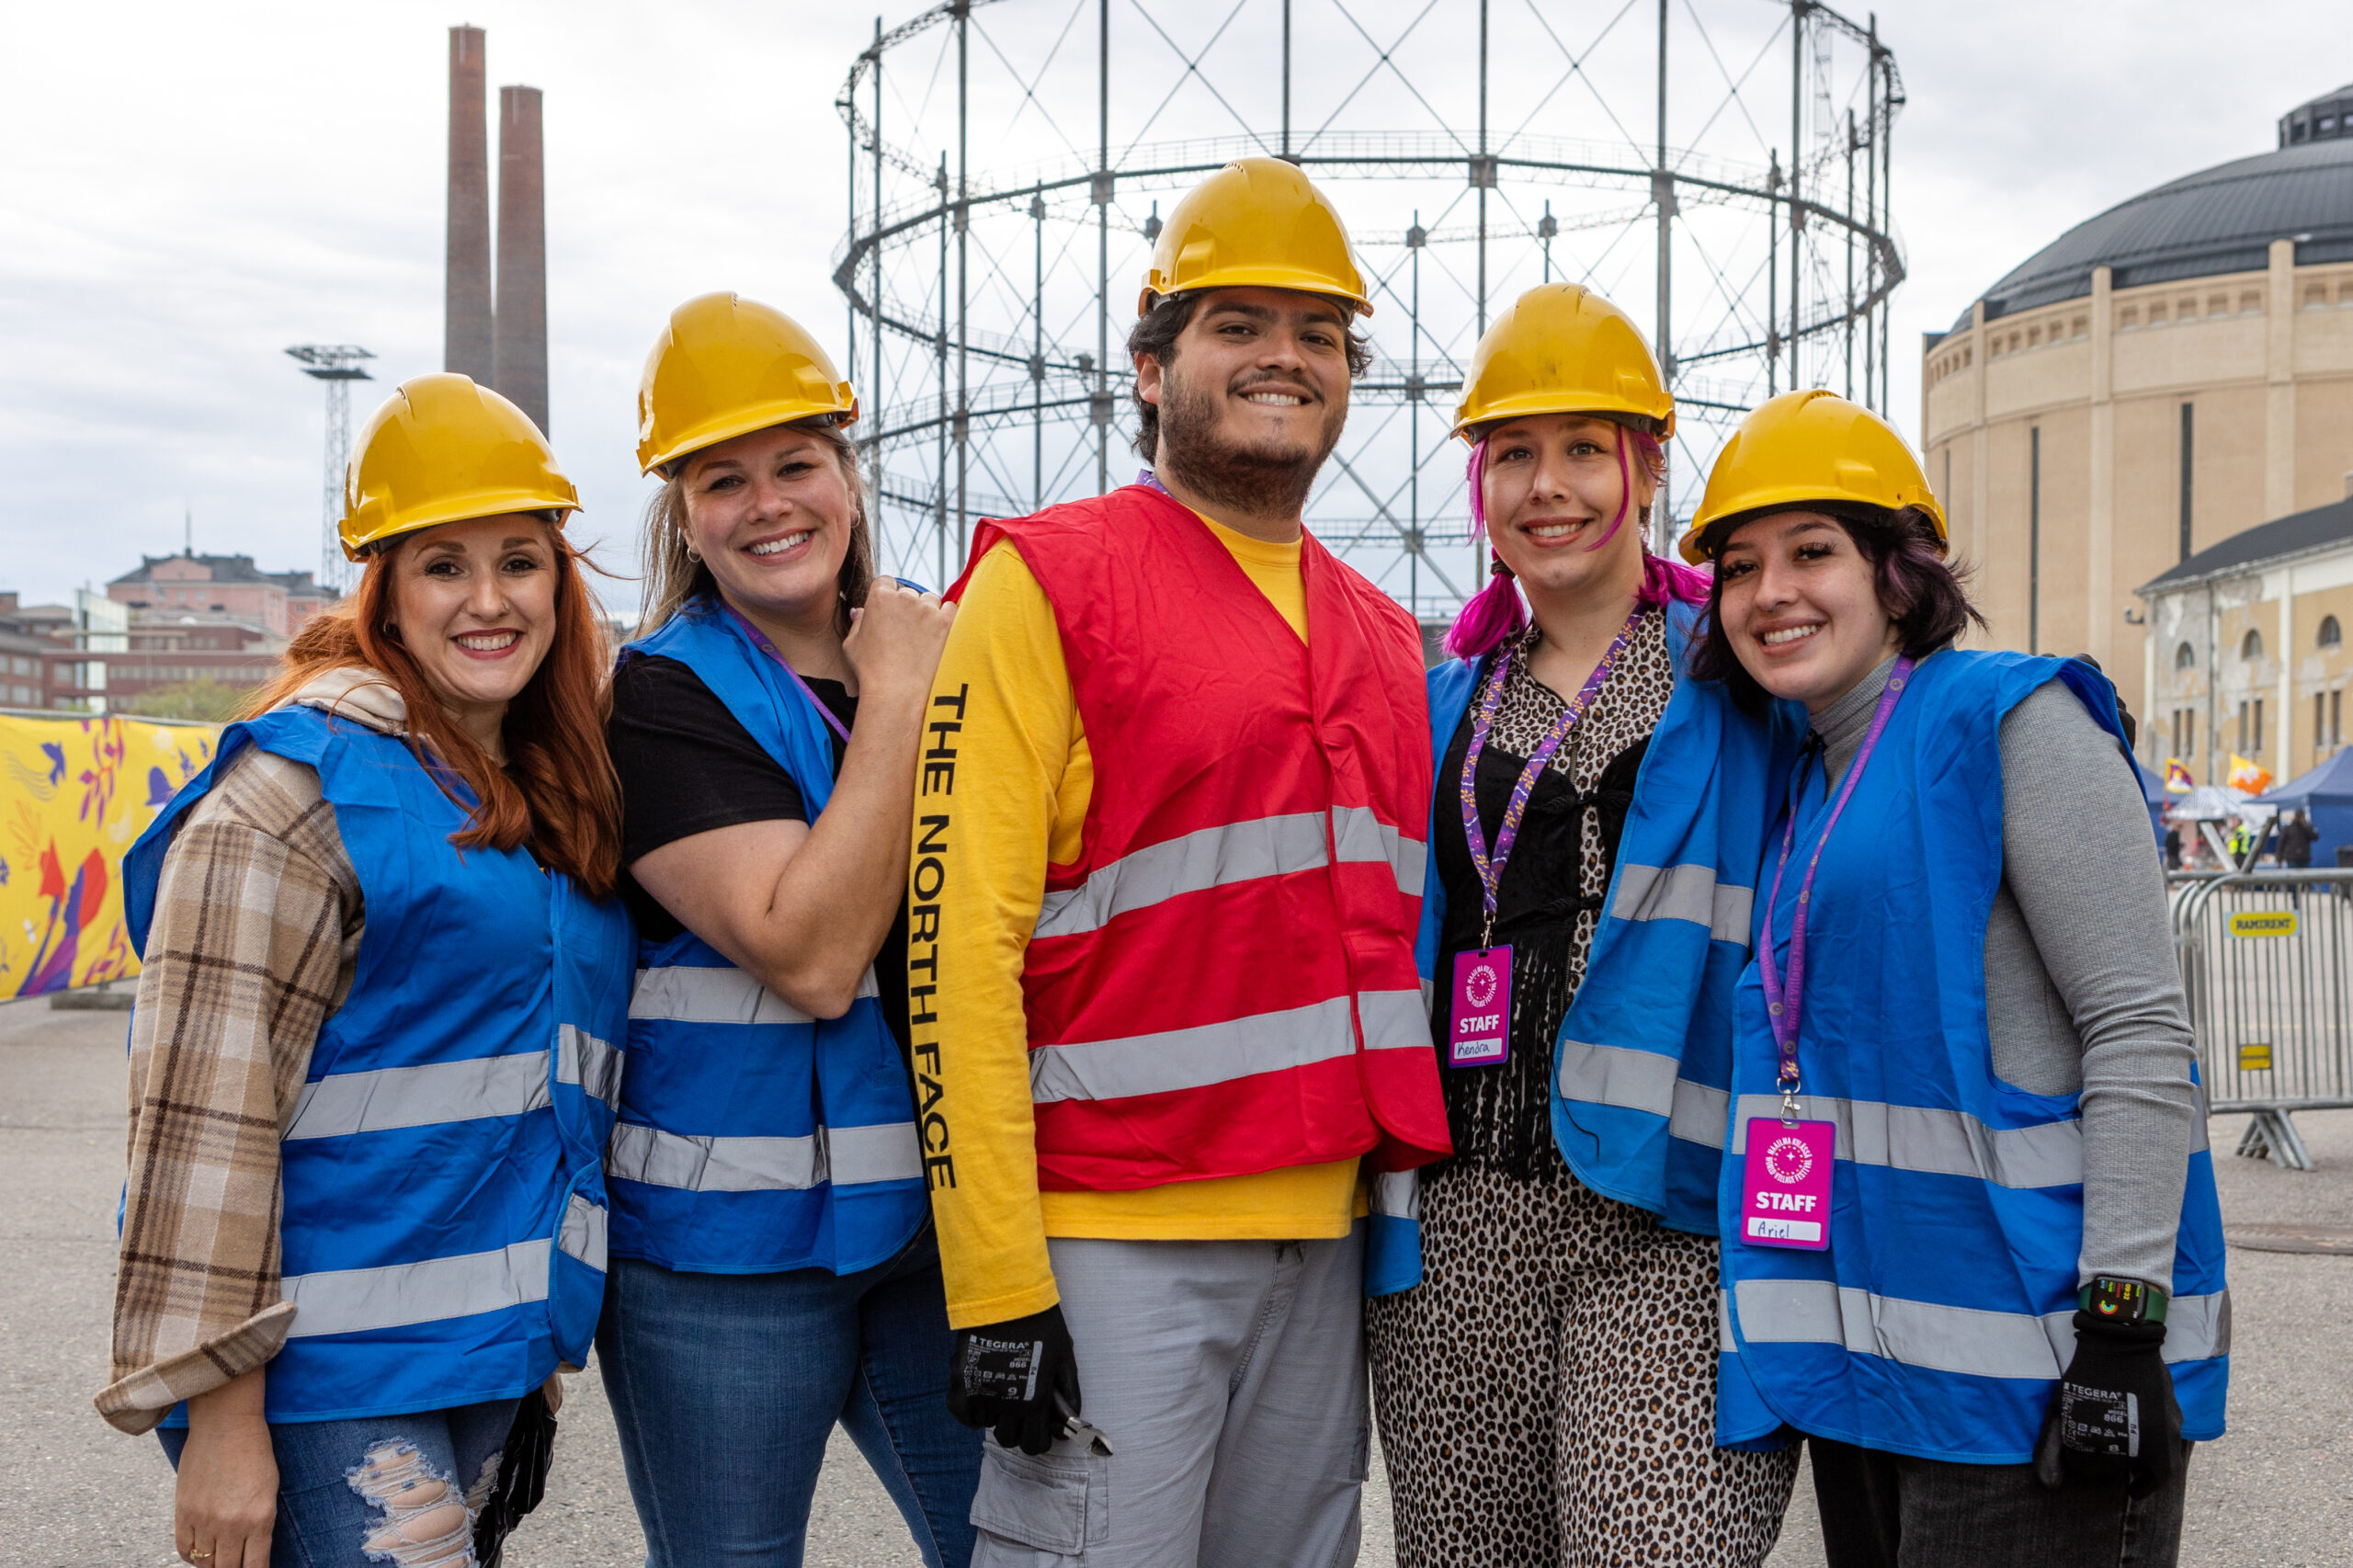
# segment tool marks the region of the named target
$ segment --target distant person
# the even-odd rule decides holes
[[[2177,871],[2182,869],[2183,844],[2182,835],[2178,824],[2169,823],[2166,827],[2164,843],[2165,864],[2168,870]]]
[[[622,786],[624,885],[641,936],[626,1079],[608,1166],[613,1192],[612,1281],[597,1345],[651,1568],[800,1562],[828,1438],[839,1425],[895,1503],[926,1568],[965,1568],[981,1440],[949,1416],[949,1328],[924,1186],[907,1040],[909,978],[901,919],[919,742],[932,676],[954,611],[877,572],[867,504],[848,435],[858,400],[811,333],[776,309],[723,291],[693,298],[672,312],[647,361],[639,395],[641,469],[665,482],[648,510],[643,620],[616,670],[610,743]]]
[[[2018,1568],[2129,1561],[2165,1568],[2177,1561],[2190,1444],[2223,1434],[2230,1320],[2219,1209],[2162,879],[2147,875],[2148,824],[2108,680],[2080,662],[1952,648],[1975,612],[1948,564],[1945,518],[1915,460],[1883,420],[1826,392],[1793,392],[1761,404],[1723,446],[1687,541],[1717,567],[1699,673],[1806,707],[1815,744],[1801,756],[1756,910],[1756,950],[1735,1003],[1732,1123],[1720,1199],[1727,1355],[1719,1383],[1719,1426],[1733,1434],[1769,1418],[1806,1434],[1830,1568]],[[1999,790],[1957,759],[1998,758]]]
[[[579,503],[537,428],[515,404],[460,375],[406,381],[362,432],[340,539],[364,568],[354,594],[294,637],[285,668],[125,858],[126,915],[143,962],[131,1035],[131,1128],[109,1385],[96,1401],[108,1423],[134,1434],[155,1428],[177,1472],[174,1546],[198,1568],[475,1564],[543,1482],[559,1371],[585,1363],[603,1292],[607,1209],[601,1167],[630,998],[631,923],[616,899],[620,807],[602,734],[606,648],[600,615],[562,524]]]
[[[2310,869],[2313,849],[2319,836],[2317,829],[2312,823],[2306,811],[2299,809],[2290,813],[2278,830],[2278,858],[2282,867],[2300,869]]]

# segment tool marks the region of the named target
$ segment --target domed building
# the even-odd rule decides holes
[[[2319,628],[2353,620],[2334,570],[2281,571],[2277,558],[2191,561],[2247,529],[2345,501],[2353,486],[2353,85],[2282,116],[2278,148],[2166,183],[2075,226],[1995,284],[1949,332],[1926,336],[1922,433],[1930,480],[1948,506],[1958,557],[1975,565],[1974,593],[1991,622],[1991,646],[2097,656],[2143,720],[2143,757],[2181,756],[2207,782],[2216,744],[2255,756],[2282,779],[2307,767],[2334,743],[2310,719],[2347,679],[2342,642],[2305,647]],[[2265,699],[2271,722],[2236,723],[2240,705]],[[2151,612],[2213,624],[2154,629]]]

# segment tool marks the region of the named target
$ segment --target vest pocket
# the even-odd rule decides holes
[[[1074,1557],[1089,1546],[1104,1544],[1110,1535],[1108,1461],[1088,1451],[1051,1451],[1039,1458],[1005,1449],[984,1437],[983,1464],[970,1519],[975,1527],[1005,1540]]]

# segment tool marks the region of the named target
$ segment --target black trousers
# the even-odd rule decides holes
[[[2123,1484],[2045,1489],[2029,1465],[1979,1465],[1915,1459],[1811,1437],[1807,1438],[1828,1568],[2176,1568],[2182,1526],[2190,1444],[2183,1443],[2169,1483],[2147,1498],[2131,1500]]]

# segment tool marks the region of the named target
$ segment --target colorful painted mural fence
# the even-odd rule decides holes
[[[131,976],[140,969],[125,926],[120,872],[121,858],[179,787],[210,762],[220,727],[99,716],[32,717],[0,714],[0,996],[28,996]]]

